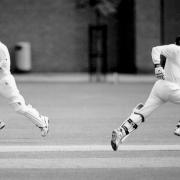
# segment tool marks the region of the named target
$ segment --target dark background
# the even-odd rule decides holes
[[[88,72],[89,65],[88,58],[88,25],[95,23],[95,15],[93,9],[89,7],[81,8],[77,8],[77,0],[31,0],[0,0],[0,40],[6,44],[10,51],[13,65],[14,60],[14,48],[17,42],[25,41],[30,42],[32,49],[32,72]],[[108,72],[131,73],[152,73],[153,69],[150,55],[152,46],[158,45],[164,43],[169,43],[173,42],[176,35],[180,33],[180,0],[150,0],[146,1],[142,0],[122,0],[119,5],[116,13],[107,17],[102,17],[102,21],[108,26],[107,41],[107,68]]]

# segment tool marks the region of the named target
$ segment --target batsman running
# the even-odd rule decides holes
[[[9,103],[15,111],[16,112],[26,117],[30,120],[32,121],[32,123],[36,125],[41,130],[41,134],[44,138],[48,133],[49,129],[49,122],[48,117],[41,115],[40,114],[37,110],[30,105],[29,103],[27,106],[23,97],[20,93],[18,89],[14,78],[10,71],[10,55],[7,47],[1,41],[0,43],[0,94],[7,99]],[[4,122],[0,122],[0,129],[2,129],[5,127],[5,123]]]
[[[155,75],[158,79],[155,83],[144,105],[141,103],[136,106],[133,110],[129,117],[121,124],[119,128],[113,130],[112,134],[111,145],[114,151],[118,150],[119,145],[134,131],[137,129],[140,124],[144,122],[147,117],[155,110],[164,103],[169,102],[177,104],[180,104],[180,36],[176,37],[175,44],[173,44],[158,46],[152,48],[152,60],[154,64],[155,70]],[[180,137],[180,120],[175,127],[174,134]]]

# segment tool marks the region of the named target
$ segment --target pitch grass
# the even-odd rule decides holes
[[[1,117],[6,123],[6,129],[0,132],[1,137],[0,144],[16,144],[18,143],[27,144],[31,143],[36,144],[68,144],[109,144],[111,133],[113,129],[119,126],[121,122],[125,120],[135,105],[140,102],[144,102],[148,96],[151,90],[153,83],[121,83],[117,84],[105,83],[29,83],[18,83],[19,90],[25,98],[27,103],[31,104],[38,109],[41,113],[49,116],[50,120],[50,133],[47,138],[41,138],[39,130],[30,122],[23,117],[15,113],[3,98],[0,98],[0,108]],[[180,143],[179,138],[174,136],[173,133],[174,128],[178,120],[180,119],[179,106],[169,103],[164,105],[154,112],[138,130],[138,131],[128,138],[126,142],[128,144],[176,144]]]
[[[42,113],[49,115],[51,121],[50,126],[50,135],[46,138],[41,138],[39,130],[23,117],[14,112],[3,98],[0,99],[0,109],[1,117],[6,123],[6,129],[0,132],[0,145],[27,145],[45,145],[92,144],[100,144],[105,145],[109,144],[112,129],[117,127],[129,114],[132,109],[137,103],[145,101],[152,87],[153,83],[121,83],[117,84],[105,83],[27,83],[18,83],[18,87],[25,98],[27,103],[31,103],[35,107]],[[109,179],[144,179],[148,180],[153,179],[179,179],[179,168],[146,168],[142,167],[137,169],[135,167],[131,169],[85,169],[87,170],[79,169],[26,169],[11,169],[9,170],[5,168],[0,170],[2,180],[9,179],[69,179],[79,180],[94,179],[102,180]],[[126,144],[180,144],[180,138],[173,135],[174,128],[180,116],[178,105],[166,104],[154,113],[135,133],[127,139]],[[158,157],[177,157],[179,160],[179,152],[148,152],[144,153],[134,152],[101,152],[77,153],[73,152],[69,153],[21,153],[23,154],[15,153],[0,153],[1,159],[17,158],[38,159],[60,158],[61,159],[65,157],[70,158],[83,157],[94,158],[110,158],[118,157],[132,158],[135,157],[147,157],[151,158]]]

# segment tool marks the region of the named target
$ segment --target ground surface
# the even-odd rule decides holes
[[[138,103],[146,100],[153,84],[152,82],[147,83],[143,82],[97,83],[91,83],[81,82],[77,83],[41,82],[18,82],[18,86],[27,103],[31,104],[35,107],[42,113],[47,114],[50,118],[50,133],[46,138],[42,138],[38,129],[28,120],[14,112],[7,103],[5,99],[0,98],[0,110],[1,118],[6,122],[6,128],[0,132],[0,179],[6,180],[11,179],[23,180],[30,179],[47,180],[51,179],[74,180],[122,180],[152,180],[156,179],[161,180],[176,180],[180,179],[179,175],[180,163],[180,138],[173,135],[173,131],[176,124],[180,117],[179,109],[179,105],[166,104],[153,113],[139,129],[128,138],[122,146],[126,148],[117,152],[111,151],[110,143],[111,131],[118,126],[126,118],[133,107]],[[51,151],[47,150],[50,146],[54,149]],[[150,147],[149,150],[142,150],[146,147]],[[43,147],[38,151],[35,147]],[[155,146],[155,151],[150,148]],[[141,146],[139,150],[134,149]],[[132,147],[129,151],[127,147]],[[161,146],[165,150],[160,150]]]

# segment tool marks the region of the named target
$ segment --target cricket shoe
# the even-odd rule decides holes
[[[49,130],[49,121],[48,117],[44,116],[43,115],[43,119],[45,124],[43,127],[39,127],[41,131],[41,136],[44,137],[48,134]]]
[[[118,148],[120,144],[124,141],[127,136],[123,128],[119,127],[119,128],[113,130],[112,133],[111,145],[113,150],[116,151],[117,151]]]
[[[180,122],[178,122],[178,124],[176,126],[174,133],[175,135],[180,136]]]
[[[5,124],[2,120],[0,123],[0,130],[4,128],[5,126]]]

